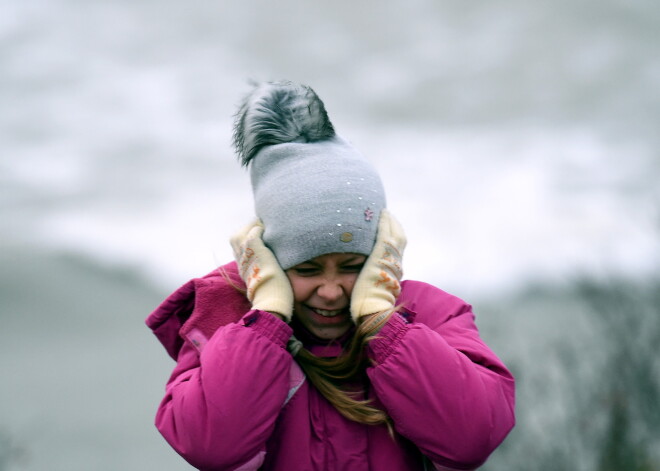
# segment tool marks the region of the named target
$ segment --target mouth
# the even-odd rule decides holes
[[[315,308],[311,308],[314,312],[324,317],[330,318],[335,317],[345,311],[343,310],[345,309],[335,310],[326,310]]]
[[[321,309],[307,305],[305,306],[312,315],[312,318],[317,322],[323,324],[333,323],[344,322],[346,318],[350,318],[350,311],[348,307],[333,310]]]

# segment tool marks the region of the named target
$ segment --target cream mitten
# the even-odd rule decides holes
[[[355,322],[362,316],[393,309],[397,297],[400,293],[400,282],[403,273],[401,265],[403,253],[406,243],[405,235],[401,226],[387,210],[382,210],[379,223],[376,241],[373,249],[359,275],[353,288],[351,299],[351,311],[352,317]]]
[[[286,322],[291,321],[294,300],[293,293],[289,280],[273,253],[264,244],[262,238],[264,227],[260,221],[256,220],[231,238],[231,243],[238,266],[241,277],[245,282],[247,287],[247,297],[252,302],[252,308],[279,314],[284,317]]]

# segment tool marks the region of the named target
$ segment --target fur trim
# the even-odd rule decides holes
[[[234,126],[233,143],[241,163],[246,166],[259,151],[266,146],[290,142],[314,142],[332,138],[335,134],[334,128],[328,117],[323,103],[310,87],[289,82],[267,82],[259,85],[245,98],[236,115]]]

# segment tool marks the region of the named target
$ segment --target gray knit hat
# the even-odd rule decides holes
[[[244,101],[237,115],[234,132],[234,145],[243,164],[249,166],[254,197],[256,213],[265,226],[264,242],[274,253],[283,270],[318,256],[331,253],[347,253],[370,254],[375,241],[380,211],[385,208],[385,196],[383,187],[377,172],[353,146],[335,134],[322,102],[311,88],[289,82],[261,83]]]

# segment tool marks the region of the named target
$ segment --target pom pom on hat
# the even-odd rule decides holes
[[[234,144],[239,159],[243,165],[249,167],[257,217],[261,219],[265,228],[263,239],[285,270],[315,257],[331,253],[354,253],[369,255],[374,246],[380,213],[385,207],[385,194],[380,178],[371,164],[351,145],[336,135],[323,103],[311,88],[289,82],[275,82],[259,85],[245,99],[236,116],[234,132]]]
[[[290,142],[310,143],[331,138],[335,135],[334,129],[328,117],[323,103],[310,87],[289,82],[269,83],[260,84],[248,97],[238,111],[234,129],[233,141],[238,155],[243,165],[247,166],[262,147],[266,146]]]

